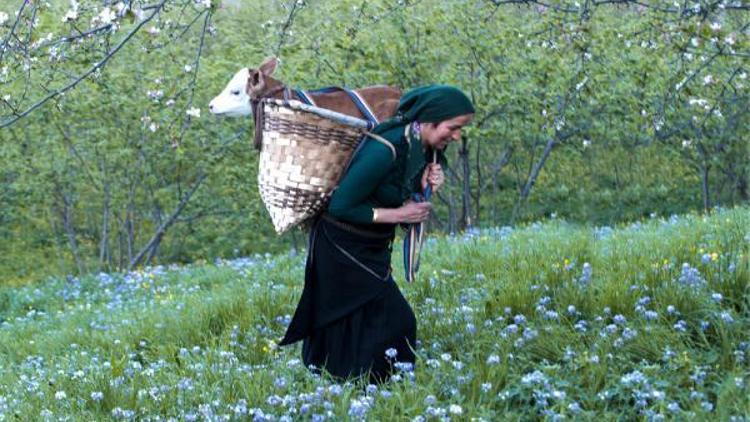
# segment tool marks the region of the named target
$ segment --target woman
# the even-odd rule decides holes
[[[443,151],[450,142],[459,140],[462,128],[473,119],[474,108],[466,95],[456,88],[442,85],[432,85],[411,90],[402,97],[395,117],[378,125],[355,155],[349,168],[332,197],[326,212],[315,223],[311,231],[305,274],[304,290],[293,319],[280,345],[287,345],[303,339],[303,360],[306,365],[321,368],[338,378],[363,375],[369,371],[371,383],[386,380],[396,361],[413,365],[415,359],[416,321],[413,311],[402,295],[392,276],[390,263],[391,247],[396,225],[400,223],[420,223],[428,218],[431,207],[430,202],[414,202],[409,197],[429,186],[434,192],[444,183],[444,175],[440,162],[444,163]]]

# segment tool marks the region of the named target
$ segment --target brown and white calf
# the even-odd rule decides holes
[[[216,115],[235,117],[253,115],[251,101],[263,98],[272,98],[283,99],[286,94],[289,99],[299,99],[293,90],[288,90],[285,84],[271,76],[276,69],[278,61],[274,56],[265,60],[257,69],[251,68],[244,68],[237,72],[220,94],[209,103],[209,111]],[[401,90],[397,88],[388,86],[372,86],[354,90],[370,108],[380,122],[395,114],[401,94]],[[360,118],[365,118],[345,91],[335,91],[326,93],[314,92],[308,94],[316,106],[329,109]]]

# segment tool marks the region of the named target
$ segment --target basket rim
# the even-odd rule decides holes
[[[265,114],[265,106],[267,105],[284,108],[307,113],[311,113],[323,118],[348,126],[368,130],[373,129],[373,124],[369,121],[352,116],[329,109],[305,104],[297,100],[287,100],[272,98],[263,98],[260,101],[263,106],[262,110]]]

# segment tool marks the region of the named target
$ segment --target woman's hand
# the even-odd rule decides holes
[[[399,208],[402,214],[400,222],[407,223],[416,223],[424,221],[428,219],[432,206],[431,202],[418,202],[408,201]]]
[[[437,192],[442,185],[445,181],[444,173],[440,164],[434,163],[430,163],[426,167],[422,177],[421,185],[423,190],[427,187],[428,183],[432,188],[432,192]]]
[[[376,211],[377,218],[373,222],[380,223],[416,223],[424,221],[428,219],[432,206],[431,202],[414,202],[410,200],[398,208],[378,208]]]

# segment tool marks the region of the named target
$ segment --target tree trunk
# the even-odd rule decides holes
[[[110,253],[109,248],[109,229],[110,203],[111,195],[108,181],[104,180],[104,198],[103,205],[102,222],[99,257],[99,269],[100,271],[105,268],[109,268]]]
[[[157,223],[160,227],[162,223],[162,211],[161,207],[156,199],[153,195],[153,192],[151,192],[153,204],[152,216],[153,220]],[[153,260],[158,256],[159,252],[161,239],[159,239],[152,247],[145,261],[150,264],[153,264]]]
[[[497,227],[498,224],[497,217],[497,213],[498,183],[498,172],[493,172],[492,177],[492,199],[493,197],[491,212],[492,224]]]
[[[747,177],[740,177],[737,182],[737,187],[740,197],[742,201],[750,201],[750,189],[748,188],[750,184]]]
[[[118,246],[118,259],[117,266],[118,272],[125,268],[126,261],[125,258],[125,252],[127,248],[125,245],[126,243],[124,232],[124,224],[118,217],[118,221],[120,224],[119,229],[117,234]]]
[[[709,173],[710,167],[704,160],[701,164],[701,170],[702,192],[703,204],[704,212],[710,213],[711,209],[709,193]]]
[[[449,195],[448,198],[449,214],[449,218],[448,233],[453,234],[458,230],[458,219],[456,209],[456,205],[453,196]]]
[[[125,235],[126,240],[127,262],[131,262],[133,258],[133,254],[135,241],[135,230],[134,226],[135,212],[135,183],[131,181],[131,185],[129,190],[128,201],[126,212],[125,224],[126,236]]]
[[[481,143],[477,143],[476,148],[475,162],[476,170],[477,188],[475,198],[475,208],[474,223],[478,225],[480,224],[481,207],[482,183],[482,177],[480,157],[481,153]]]
[[[483,191],[489,188],[490,183],[492,186],[492,197],[493,199],[491,212],[492,222],[494,225],[498,225],[497,216],[497,210],[498,182],[497,177],[505,166],[508,163],[513,152],[513,148],[510,147],[504,151],[501,157],[491,168],[491,180],[483,184],[479,183],[480,188],[479,189]]]
[[[166,221],[163,222],[157,229],[149,241],[130,262],[128,270],[132,271],[136,266],[140,264],[147,253],[158,247],[164,235],[177,219],[177,218],[184,209],[193,195],[201,185],[206,178],[206,174],[200,174],[191,189],[183,195],[175,209]]]
[[[513,211],[510,223],[512,225],[514,224],[522,206],[525,202],[540,173],[556,142],[554,138],[549,138],[542,155],[539,160],[534,166],[525,185],[520,194]]]
[[[455,209],[452,196],[450,194],[444,195],[439,192],[435,195],[448,207],[448,220],[446,224],[442,226],[445,233],[451,233],[455,230],[456,222]]]
[[[461,229],[465,229],[472,226],[471,209],[471,196],[469,151],[468,146],[468,140],[464,137],[461,144],[461,148],[459,152],[463,172],[462,199],[462,204]]]
[[[74,258],[76,265],[77,273],[80,275],[85,273],[85,268],[81,259],[77,243],[77,237],[73,221],[72,201],[68,195],[63,190],[61,186],[56,185],[56,195],[58,198],[57,211],[61,221],[63,229],[66,235],[68,242],[68,246]]]
[[[294,256],[297,256],[299,252],[299,247],[298,242],[299,242],[297,230],[291,230],[292,244],[292,249]]]

